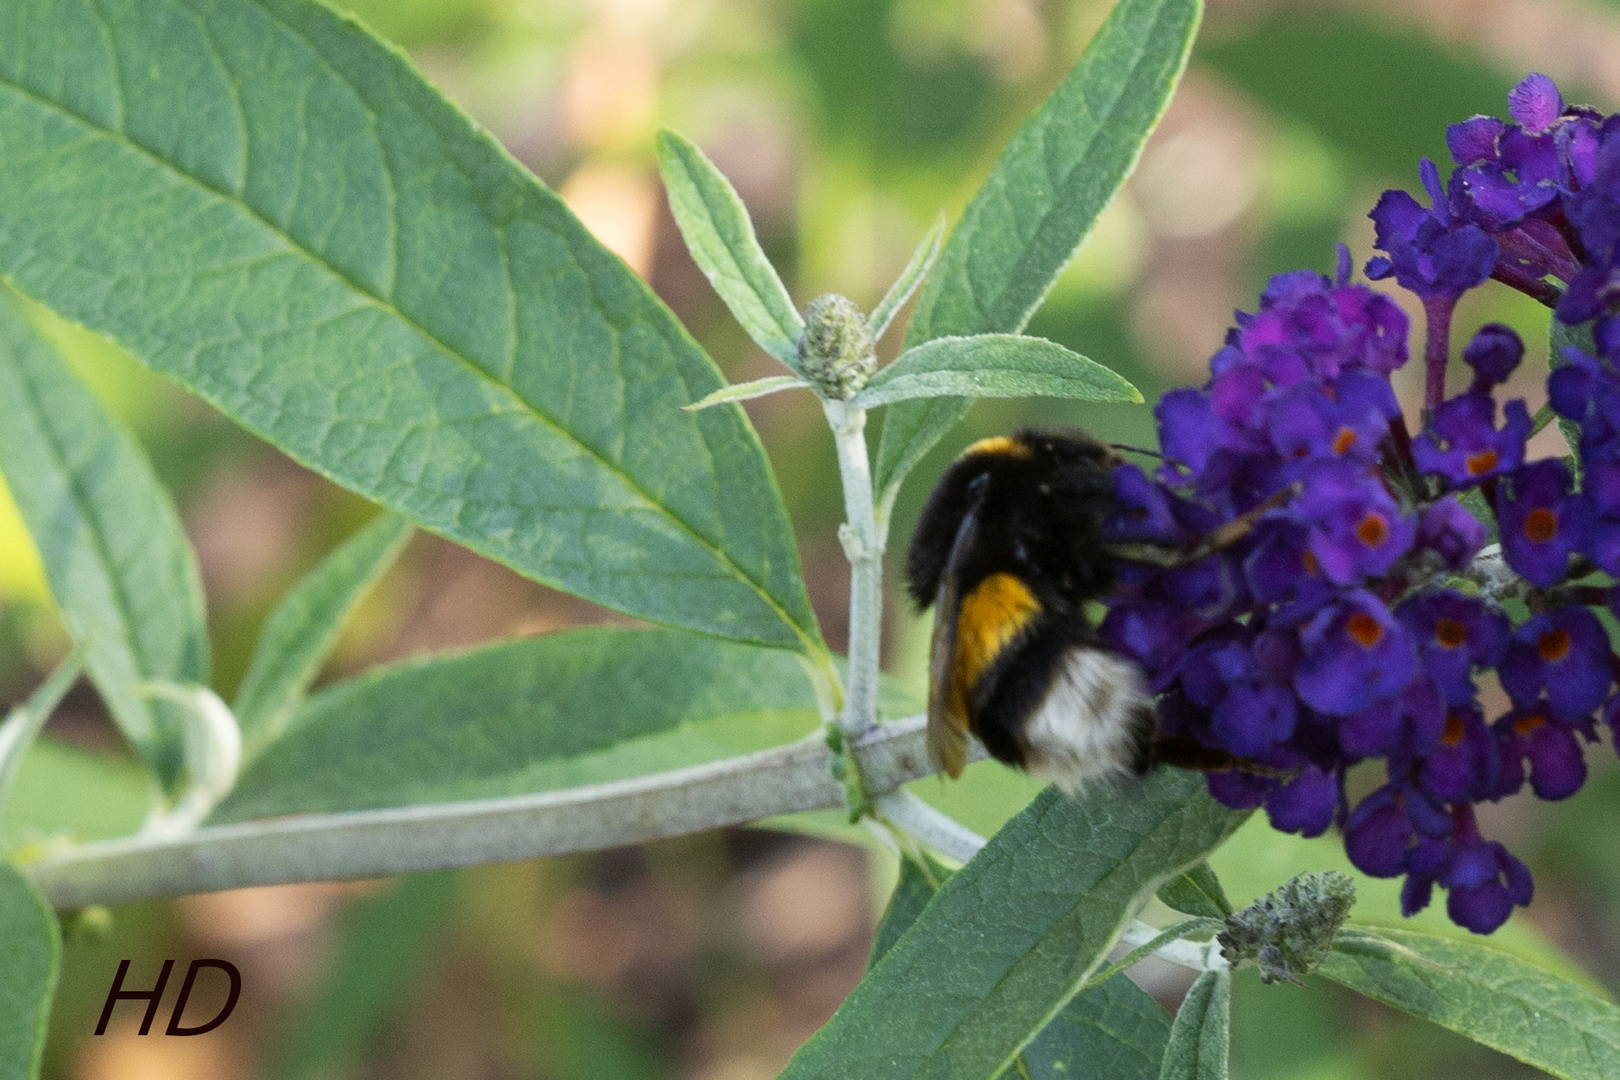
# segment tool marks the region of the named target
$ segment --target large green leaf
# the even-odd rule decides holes
[[[339,546],[287,593],[268,617],[256,643],[250,665],[238,689],[232,708],[242,729],[244,758],[250,759],[281,734],[337,639],[345,616],[388,567],[411,535],[409,523],[397,515],[384,514]]]
[[[1202,0],[1119,0],[1075,67],[1045,104],[1022,125],[954,230],[918,300],[908,326],[906,343],[913,346],[937,337],[1019,332],[1132,169],[1183,71],[1202,11]],[[968,399],[944,398],[898,405],[886,414],[876,467],[877,491],[887,493],[967,410]]]
[[[667,129],[658,134],[659,160],[670,207],[693,258],[732,313],[757,344],[799,374],[798,343],[805,326],[782,281],[760,247],[750,217],[734,188],[695,144]]]
[[[1078,994],[1020,1055],[1021,1062],[1010,1075],[1036,1080],[1061,1080],[1066,1077],[1096,1076],[1116,1080],[1156,1080],[1171,1024],[1162,1006],[1121,972]],[[902,860],[900,878],[875,936],[869,967],[877,963],[912,924],[952,872],[925,856],[926,866],[908,858]]]
[[[1403,930],[1351,926],[1340,929],[1332,954],[1316,971],[1349,988],[1447,1028],[1567,1080],[1607,1080],[1620,1074],[1620,1008],[1596,994],[1489,946]]]
[[[1068,1003],[1101,962],[1147,891],[1196,862],[1245,818],[1210,799],[1201,776],[1163,769],[1135,787],[1075,803],[1050,788],[1003,829],[940,892],[822,1030],[800,1049],[782,1076],[796,1080],[813,1077],[976,1079],[997,1077]]]
[[[203,593],[196,562],[172,502],[136,442],[101,406],[8,297],[0,296],[0,465],[24,521],[40,553],[51,589],[74,638],[89,642],[87,669],[125,735],[151,764],[165,787],[172,789],[182,770],[184,718],[171,706],[148,699],[138,690],[142,680],[207,683],[209,656]],[[0,114],[0,148],[6,143],[5,118]]]
[[[1141,393],[1119,374],[1058,344],[1044,339],[1007,334],[938,338],[906,351],[891,364],[877,372],[851,404],[865,409],[889,403],[959,394],[970,398],[1048,396],[1092,401],[1141,403]]]
[[[0,1076],[28,1080],[38,1075],[52,999],[58,979],[61,947],[60,931],[56,918],[29,880],[11,864],[0,860]]]
[[[1227,969],[1204,971],[1193,984],[1181,1005],[1170,1033],[1160,1076],[1162,1080],[1228,1080],[1230,1033],[1231,972]]]
[[[619,779],[777,745],[813,730],[818,718],[812,690],[800,664],[786,652],[733,644],[678,631],[600,627],[537,636],[382,668],[314,694],[294,716],[284,735],[249,765],[213,820],[230,821],[294,813],[362,809],[520,794]]]
[[[393,52],[348,20],[309,0],[35,0],[0,6],[0,273],[59,312],[107,335],[317,471],[529,576],[631,614],[741,640],[821,652],[785,512],[759,442],[739,409],[679,410],[722,385],[717,370],[665,306],[547,190]]]

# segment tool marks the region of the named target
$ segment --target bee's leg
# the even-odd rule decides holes
[[[1238,771],[1257,776],[1286,779],[1292,777],[1297,770],[1274,767],[1232,754],[1228,751],[1207,747],[1188,736],[1160,736],[1154,744],[1154,759],[1161,764],[1192,771],[1207,772],[1219,772]]]

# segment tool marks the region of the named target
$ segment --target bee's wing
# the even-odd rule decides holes
[[[932,765],[954,779],[959,776],[966,764],[969,732],[968,699],[956,658],[957,634],[961,603],[960,576],[966,553],[977,541],[979,515],[983,500],[981,487],[975,494],[959,526],[943,570],[935,600],[935,621],[931,640],[927,735],[927,748]]]

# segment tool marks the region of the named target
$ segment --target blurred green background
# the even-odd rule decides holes
[[[857,981],[894,866],[884,852],[824,838],[832,816],[580,857],[376,882],[250,890],[87,914],[72,924],[45,1075],[83,1080],[389,1077],[754,1080],[771,1077]],[[655,175],[653,132],[670,125],[700,143],[735,183],[799,303],[830,290],[873,304],[941,206],[958,215],[1012,131],[1068,69],[1109,7],[1103,0],[366,0],[350,5],[573,205],[585,222],[664,297],[735,381],[772,373],[684,253]],[[1213,0],[1190,72],[1135,175],[1029,328],[1122,371],[1153,400],[1168,387],[1198,382],[1236,307],[1251,308],[1268,274],[1303,266],[1330,271],[1335,241],[1349,242],[1359,265],[1371,252],[1367,209],[1384,186],[1414,186],[1418,156],[1444,157],[1444,124],[1478,112],[1503,112],[1507,90],[1528,69],[1553,74],[1569,99],[1620,108],[1620,3],[1615,0],[1344,0],[1286,3]],[[97,340],[38,314],[103,399],[134,428],[180,502],[208,587],[222,693],[241,676],[258,625],[282,590],[371,514],[367,505],[313,476]],[[1608,746],[1592,748],[1593,782],[1566,805],[1519,799],[1486,809],[1485,830],[1529,860],[1538,896],[1497,941],[1612,991],[1620,987],[1619,769]],[[1233,1075],[1247,1079],[1514,1077],[1536,1073],[1460,1039],[1324,985],[1263,987],[1249,973],[1237,979]],[[440,540],[419,537],[358,613],[325,677],[337,678],[383,659],[618,617],[546,589]],[[45,839],[71,823],[85,836],[126,832],[140,818],[145,792],[92,693],[78,686],[34,754],[0,827],[6,845]],[[847,576],[835,533],[841,508],[831,444],[809,398],[785,394],[749,403],[796,521],[812,597],[835,647],[843,645]],[[120,958],[132,958],[130,985],[150,985],[163,958],[230,957],[247,981],[236,1015],[212,1035],[189,1039],[135,1036],[139,1007],[122,1005],[107,1036],[90,1035]],[[0,495],[0,698],[19,701],[66,648],[33,552],[7,499]],[[900,551],[931,477],[969,439],[1027,424],[1077,424],[1119,442],[1152,442],[1147,407],[987,402],[920,467],[899,505],[893,549]],[[1255,821],[1216,860],[1234,898],[1248,900],[1297,871],[1344,865],[1337,840],[1282,837]],[[990,832],[1034,792],[1022,777],[982,764],[960,785],[923,781],[918,792]],[[1517,327],[1544,358],[1545,312],[1492,285],[1462,311],[1462,327],[1495,318]],[[921,681],[927,628],[895,597],[886,627],[889,667],[914,687]],[[1191,976],[1149,963],[1135,972],[1171,1008]],[[1363,882],[1362,919],[1397,919],[1392,883]],[[1533,371],[1514,390],[1541,404]],[[1430,910],[1422,925],[1446,931],[1444,915]],[[1559,450],[1554,428],[1536,450]]]

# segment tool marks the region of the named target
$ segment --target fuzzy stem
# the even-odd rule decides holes
[[[849,664],[840,723],[848,734],[858,736],[875,724],[881,640],[883,543],[877,528],[869,460],[864,432],[867,412],[839,400],[823,399],[823,408],[834,436],[845,499],[846,521],[838,533],[851,567],[848,643]]]

